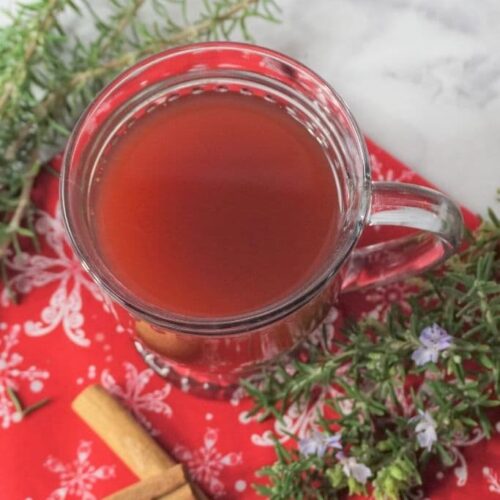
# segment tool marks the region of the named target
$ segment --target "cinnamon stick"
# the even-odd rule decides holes
[[[73,410],[82,418],[141,480],[162,473],[167,469],[175,465],[175,461],[153,440],[144,428],[137,423],[133,416],[99,385],[92,385],[83,390],[75,399],[72,404]]]
[[[191,485],[187,483],[174,491],[166,494],[159,497],[155,498],[155,500],[197,500],[192,490]]]
[[[123,489],[108,496],[103,500],[149,500],[159,498],[163,498],[163,496],[176,491],[187,482],[183,467],[180,463],[166,470],[160,474],[152,476]]]

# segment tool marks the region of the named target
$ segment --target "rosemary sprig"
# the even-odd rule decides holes
[[[10,386],[6,386],[6,392],[16,411],[19,415],[22,415],[23,409],[22,403],[21,402],[15,391]]]
[[[23,404],[19,396],[15,390],[9,386],[6,386],[6,391],[8,396],[14,407],[19,418],[22,419],[37,410],[41,408],[50,402],[51,399],[45,398],[30,405],[26,407]]]
[[[50,399],[46,398],[36,402],[29,406],[24,408],[22,414],[23,412],[23,417],[28,415],[47,405],[50,401]]]
[[[104,18],[97,13],[89,0],[36,0],[19,6],[9,25],[0,29],[0,179],[0,261],[12,247],[18,250],[20,236],[35,237],[27,222],[32,205],[30,198],[33,185],[48,152],[62,146],[74,121],[82,110],[105,83],[121,70],[147,55],[177,44],[231,37],[237,34],[249,39],[248,21],[253,18],[276,21],[274,0],[205,0],[193,17],[189,15],[188,0],[106,0],[111,12]],[[86,45],[69,29],[65,29],[60,20],[69,10],[83,22],[92,23],[96,36]],[[147,24],[141,19],[141,10],[147,6],[154,9],[156,21]]]
[[[413,313],[407,315],[395,304],[384,322],[366,318],[348,325],[332,352],[319,348],[309,347],[309,362],[292,361],[288,369],[278,368],[258,384],[242,382],[254,401],[253,415],[282,417],[292,405],[305,410],[325,388],[334,386],[341,395],[327,398],[316,421],[316,433],[299,440],[299,447],[286,448],[276,441],[277,463],[261,469],[260,474],[268,480],[256,487],[261,493],[273,499],[339,498],[344,494],[372,491],[376,499],[408,498],[413,489],[421,485],[426,468],[431,459],[437,459],[445,468],[455,463],[457,447],[481,433],[488,438],[492,432],[490,410],[500,404],[500,222],[491,210],[488,218],[471,237],[467,249],[447,261],[441,271],[413,280],[417,291],[408,299]],[[332,437],[335,428],[340,433]]]

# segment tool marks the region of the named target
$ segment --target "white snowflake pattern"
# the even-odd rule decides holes
[[[413,173],[411,171],[404,169],[400,172],[396,171],[395,169],[386,167],[374,153],[370,154],[370,158],[372,177],[374,181],[406,182],[411,181],[413,177]]]
[[[457,479],[456,483],[458,487],[462,487],[468,482],[468,467],[466,459],[461,450],[461,448],[473,446],[486,438],[483,432],[479,427],[472,430],[472,436],[466,440],[463,437],[457,436],[454,441],[451,451],[454,462],[458,464],[454,467],[453,471]]]
[[[21,421],[21,416],[16,410],[8,394],[8,388],[12,389],[16,391],[20,389],[19,382],[24,381],[30,382],[30,388],[32,392],[40,392],[43,387],[43,380],[49,378],[49,372],[38,368],[32,365],[26,368],[21,367],[24,360],[23,356],[17,352],[13,352],[13,348],[19,343],[19,337],[21,330],[21,325],[14,325],[7,329],[7,324],[3,323],[0,326],[0,331],[4,332],[2,340],[2,350],[0,353],[0,419],[2,428],[6,429],[13,423]]]
[[[94,485],[97,481],[109,479],[115,476],[115,467],[110,465],[95,466],[90,463],[89,459],[92,449],[92,442],[81,440],[77,449],[76,458],[72,461],[68,463],[63,463],[60,459],[50,456],[45,461],[44,466],[51,472],[58,475],[59,479],[59,486],[48,496],[47,500],[63,500],[70,496],[80,497],[84,500],[97,500],[97,498],[92,492]]]
[[[412,290],[411,286],[403,282],[396,282],[390,284],[378,287],[364,292],[365,299],[369,304],[373,304],[373,307],[366,314],[369,316],[379,320],[384,320],[392,305],[396,304],[400,306],[405,313],[411,313],[411,307],[407,299],[408,296]]]
[[[151,379],[154,373],[150,368],[140,371],[130,362],[123,363],[125,371],[125,383],[124,387],[118,384],[113,376],[107,369],[102,372],[101,377],[101,382],[104,388],[114,396],[121,400],[151,434],[155,435],[159,433],[153,426],[144,413],[146,411],[165,415],[167,417],[172,417],[172,408],[163,400],[170,394],[171,386],[168,382],[160,389],[154,390],[150,392],[144,392],[144,389]]]
[[[338,317],[338,311],[335,307],[331,307],[324,320],[316,327],[314,331],[309,334],[307,338],[307,343],[320,347],[325,350],[332,350],[333,341],[335,334],[335,328],[334,324]]]
[[[226,494],[223,482],[220,479],[220,475],[224,468],[238,465],[242,463],[242,454],[234,452],[224,454],[217,450],[216,445],[218,440],[219,430],[208,427],[205,433],[202,446],[196,450],[192,451],[184,446],[178,445],[174,448],[173,452],[177,459],[186,464],[194,480],[200,482],[214,498],[222,498]]]
[[[304,409],[304,405],[293,404],[287,410],[281,421],[275,420],[273,431],[269,430],[265,431],[261,434],[252,434],[250,439],[253,444],[257,446],[274,446],[276,437],[282,444],[290,439],[290,435],[295,435],[299,440],[307,437],[308,433],[316,428],[317,419],[319,414],[323,414],[325,407],[325,400],[335,398],[343,394],[333,387],[322,388],[316,399]],[[258,420],[258,416],[249,417],[247,411],[240,412],[239,419],[241,423],[246,424]],[[339,402],[344,413],[348,414],[352,408],[349,400],[344,400]]]
[[[42,309],[39,320],[29,320],[24,323],[24,330],[27,335],[35,337],[48,334],[60,326],[71,341],[80,346],[88,346],[91,342],[86,336],[83,326],[85,319],[82,313],[82,290],[87,290],[95,300],[102,303],[103,309],[116,317],[116,313],[111,301],[90,278],[83,269],[79,261],[73,253],[67,240],[61,219],[60,210],[58,206],[54,217],[43,211],[38,211],[35,229],[38,235],[45,240],[53,255],[32,254],[25,252],[9,257],[5,261],[7,268],[14,273],[9,282],[10,287],[17,292],[25,294],[36,288],[45,286],[52,283],[57,283],[57,288],[50,296],[48,304]],[[9,305],[10,298],[6,287],[0,297],[0,301],[3,306]]]
[[[488,488],[490,492],[500,494],[500,480],[497,473],[489,467],[485,467],[481,470],[488,484]]]

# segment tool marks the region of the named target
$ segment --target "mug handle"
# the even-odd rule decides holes
[[[373,182],[372,187],[372,201],[368,222],[368,226],[381,225],[402,226],[423,231],[415,235],[400,238],[355,249],[352,253],[345,269],[341,290],[347,292],[395,281],[423,272],[440,263],[458,250],[463,234],[463,218],[457,205],[444,195],[434,190],[415,185],[390,182]]]

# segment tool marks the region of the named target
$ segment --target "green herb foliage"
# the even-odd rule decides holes
[[[339,431],[342,444],[342,453],[369,468],[371,475],[364,485],[350,474],[337,450],[329,449],[323,454],[303,454],[294,446],[286,448],[276,441],[277,462],[259,471],[267,480],[256,487],[260,493],[274,499],[334,499],[348,493],[373,493],[376,499],[407,498],[423,481],[423,475],[429,462],[449,468],[456,459],[456,447],[482,432],[487,437],[492,435],[491,413],[500,403],[500,222],[491,211],[489,217],[469,239],[467,249],[447,261],[442,270],[414,280],[415,293],[408,299],[413,313],[407,315],[395,304],[384,322],[366,318],[347,326],[332,352],[311,347],[309,362],[292,361],[291,369],[278,368],[261,383],[242,382],[254,401],[253,413],[264,419],[270,416],[281,418],[292,404],[304,409],[311,404],[319,389],[334,386],[341,392],[340,396],[327,398],[326,405],[333,413],[318,415],[317,426],[326,436]],[[421,346],[422,331],[436,323],[451,336],[450,345],[439,352],[436,360],[417,365],[412,356]],[[432,434],[427,447],[419,441],[419,433],[427,429]],[[419,425],[424,415],[430,422]]]
[[[62,147],[72,125],[80,113],[107,81],[119,72],[144,57],[173,45],[218,39],[226,39],[234,35],[250,39],[247,24],[252,17],[275,21],[276,6],[273,0],[204,0],[193,17],[189,15],[188,0],[106,0],[97,4],[108,9],[106,15],[96,14],[92,0],[36,0],[30,3],[19,4],[8,25],[0,29],[0,263],[12,245],[18,250],[20,236],[36,237],[31,226],[31,207],[30,196],[34,181],[49,151]],[[63,16],[92,27],[95,34],[89,42],[83,43],[68,25],[60,23]],[[153,22],[147,23],[142,20],[141,9],[154,9]]]

